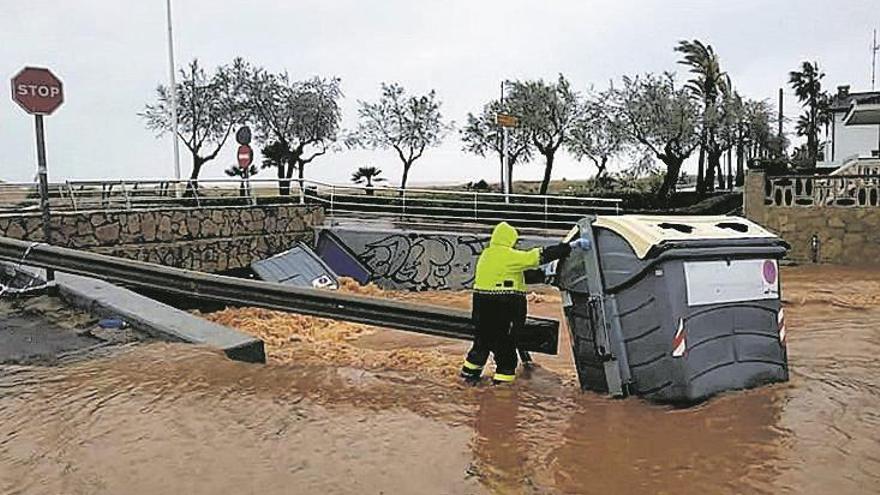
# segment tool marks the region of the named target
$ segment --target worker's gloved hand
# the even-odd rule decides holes
[[[578,249],[586,251],[591,249],[592,245],[589,239],[584,238],[580,238],[570,242],[569,245],[573,251]]]

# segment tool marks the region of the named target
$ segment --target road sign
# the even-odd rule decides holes
[[[25,67],[11,79],[12,99],[28,113],[34,115],[37,150],[37,170],[42,218],[42,229],[45,243],[51,244],[52,240],[50,209],[48,193],[48,179],[43,116],[48,115],[55,111],[64,101],[62,83],[50,70],[45,68]],[[53,269],[46,269],[46,280],[49,284],[49,293],[54,295],[57,290],[54,284],[54,273]]]
[[[518,127],[518,118],[512,115],[500,113],[496,115],[496,123],[503,127]]]
[[[238,148],[237,157],[239,167],[243,169],[247,169],[251,164],[253,160],[253,151],[250,146],[245,144],[246,145],[242,145]]]
[[[48,115],[55,111],[64,101],[62,82],[49,70],[45,68],[26,67],[12,78],[12,98],[17,103],[28,113],[36,115]]]
[[[236,141],[241,145],[249,145],[251,141],[252,135],[251,130],[248,126],[240,127],[236,133]]]

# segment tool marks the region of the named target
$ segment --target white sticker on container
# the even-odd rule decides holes
[[[755,300],[779,299],[779,279],[778,266],[775,260],[767,259],[750,259],[746,260],[684,262],[684,267],[688,306],[693,306]]]

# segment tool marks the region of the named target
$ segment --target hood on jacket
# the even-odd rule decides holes
[[[510,248],[514,247],[518,239],[518,233],[516,229],[506,222],[501,222],[494,228],[490,242],[490,246],[506,247]]]

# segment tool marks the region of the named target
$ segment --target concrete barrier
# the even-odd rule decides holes
[[[119,317],[140,331],[163,340],[204,345],[222,350],[229,358],[240,361],[262,363],[266,361],[264,344],[261,340],[228,327],[211,322],[129,290],[97,279],[56,272],[56,281],[60,296],[68,303],[94,315],[104,317]],[[34,276],[42,277],[42,270],[26,268]],[[0,263],[7,268],[10,264]]]

